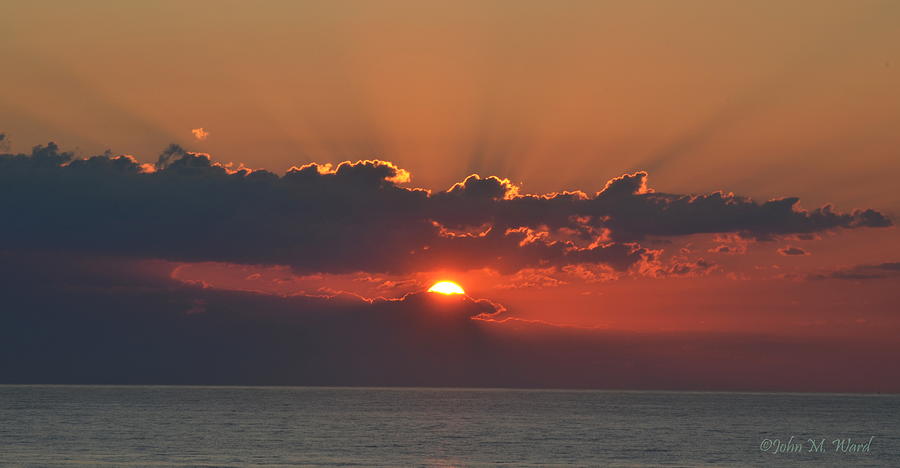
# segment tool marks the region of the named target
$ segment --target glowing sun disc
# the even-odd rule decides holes
[[[466,294],[462,287],[457,284],[453,282],[447,281],[440,281],[431,286],[428,290],[428,292],[437,293],[448,295],[457,294]]]

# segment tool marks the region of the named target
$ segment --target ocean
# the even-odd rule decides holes
[[[116,386],[0,386],[0,465],[38,467],[109,466],[435,466],[511,466],[704,467],[723,466],[900,467],[900,395],[793,394],[480,389]]]

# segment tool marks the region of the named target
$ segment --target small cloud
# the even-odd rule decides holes
[[[196,128],[191,130],[191,131],[196,139],[202,141],[206,140],[209,135],[209,131],[208,133],[204,128],[200,127],[201,128]]]
[[[896,278],[900,277],[900,262],[885,262],[887,263],[858,265],[853,267],[838,269],[823,273],[809,275],[809,279],[817,280],[828,279],[861,280],[865,280],[889,278]]]
[[[718,265],[713,262],[700,258],[695,261],[691,261],[681,258],[674,258],[670,264],[666,265],[661,262],[657,259],[645,259],[643,263],[639,268],[640,272],[646,276],[654,278],[675,277],[697,277],[706,276],[720,269]]]
[[[785,248],[778,249],[778,253],[784,256],[796,256],[811,255],[808,251],[797,247],[789,246],[783,247]]]
[[[734,255],[737,254],[742,254],[746,253],[747,249],[746,244],[733,244],[731,245],[721,244],[717,246],[708,250],[708,252],[713,253]]]

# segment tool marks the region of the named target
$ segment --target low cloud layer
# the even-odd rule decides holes
[[[364,301],[347,297],[286,297],[239,291],[222,291],[176,281],[154,271],[168,266],[113,258],[0,252],[0,291],[5,299],[0,321],[0,383],[185,384],[555,387],[597,388],[733,390],[900,391],[900,377],[882,362],[900,359],[900,349],[892,342],[804,339],[745,334],[663,333],[632,333],[561,327],[513,318],[488,301],[417,293],[395,301]]]
[[[884,262],[886,263],[858,265],[851,267],[837,269],[824,273],[811,274],[809,278],[817,280],[828,279],[851,280],[872,280],[890,278],[900,278],[900,262]]]
[[[892,223],[883,213],[870,209],[841,212],[829,206],[808,211],[797,209],[797,197],[761,202],[723,192],[694,195],[654,192],[648,185],[648,175],[641,171],[614,178],[596,195],[579,192],[527,195],[505,178],[471,176],[445,191],[435,192],[407,187],[411,174],[386,161],[362,161],[331,166],[312,164],[290,170],[281,176],[262,170],[233,170],[212,161],[207,155],[189,153],[174,145],[165,151],[155,164],[141,164],[132,157],[104,155],[79,160],[51,145],[35,147],[31,154],[0,154],[0,217],[4,221],[0,243],[17,249],[58,251],[186,261],[214,261],[251,264],[289,265],[299,272],[343,273],[357,271],[403,273],[441,268],[490,268],[509,274],[523,269],[595,264],[621,271],[654,262],[656,251],[640,246],[646,239],[706,233],[732,233],[747,239],[766,240],[781,236],[813,233],[840,228],[885,227]]]

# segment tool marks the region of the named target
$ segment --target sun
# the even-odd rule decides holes
[[[461,286],[456,283],[449,281],[440,281],[431,286],[427,291],[433,293],[438,293],[448,295],[461,294],[465,294],[465,292]]]

